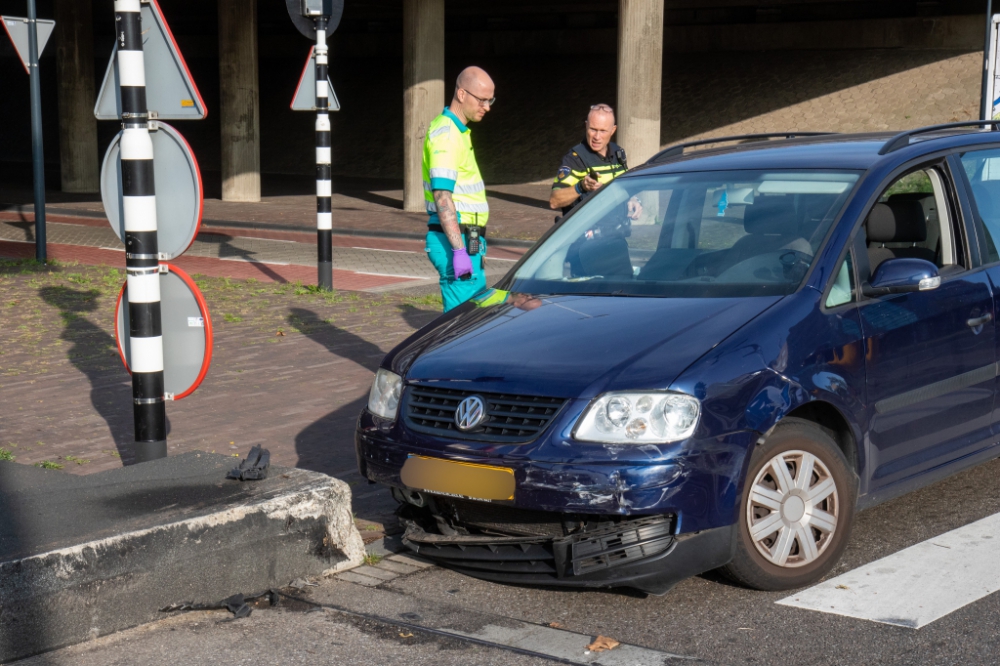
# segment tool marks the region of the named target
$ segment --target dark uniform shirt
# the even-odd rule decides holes
[[[575,187],[579,193],[582,188],[577,187],[592,171],[598,182],[603,185],[609,182],[627,170],[625,151],[614,142],[609,142],[605,157],[593,151],[585,141],[573,147],[562,159],[561,165],[553,184],[553,189],[559,189],[569,187]],[[562,209],[563,214],[567,213],[586,197],[581,197],[568,206]]]

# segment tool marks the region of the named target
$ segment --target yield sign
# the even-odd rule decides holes
[[[158,119],[202,119],[208,114],[203,101],[156,0],[141,4],[141,24],[143,28],[143,43],[147,107],[150,112],[156,112]],[[120,118],[121,110],[117,65],[117,41],[95,104],[94,112],[97,119],[106,120],[116,120]]]
[[[316,87],[316,78],[315,73],[316,65],[314,52],[316,47],[312,47],[294,94],[290,107],[292,110],[303,111],[315,111]],[[327,84],[329,111],[340,111],[339,102],[328,77]]]
[[[0,16],[0,23],[2,23],[16,50],[26,71],[30,74],[28,53],[29,49],[29,19],[20,17],[6,16]],[[54,28],[55,21],[45,19],[37,19],[37,49],[39,58]]]

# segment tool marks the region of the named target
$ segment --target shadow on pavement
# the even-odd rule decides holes
[[[549,210],[549,204],[548,200],[544,200],[532,197],[494,190],[495,189],[488,189],[487,192],[488,197],[502,200],[531,207]]]
[[[400,313],[409,326],[411,326],[415,331],[419,330],[434,320],[442,314],[441,312],[423,310],[412,306],[408,304],[398,305]]]
[[[282,284],[289,281],[266,264],[255,258],[256,252],[238,247],[232,243],[234,237],[226,234],[216,233],[209,234],[199,234],[198,239],[201,242],[218,244],[219,248],[218,257],[222,259],[238,258],[251,265],[268,279]]]
[[[367,402],[367,394],[329,413],[300,432],[295,439],[296,451],[299,457],[297,467],[329,474],[333,472],[351,468],[355,462],[353,438],[356,419]],[[334,355],[357,363],[369,370],[374,374],[384,354],[378,346],[350,332],[323,321],[314,312],[301,308],[290,308],[289,321],[298,331],[321,345]]]
[[[106,422],[123,464],[127,465],[134,462],[133,446],[134,428],[132,409],[132,389],[124,370],[114,366],[120,362],[117,346],[113,337],[87,319],[83,313],[95,311],[100,293],[96,290],[76,290],[65,287],[56,286],[40,288],[39,294],[45,302],[59,309],[65,327],[60,337],[72,345],[65,353],[71,364],[87,377],[91,385],[91,401],[94,408]]]

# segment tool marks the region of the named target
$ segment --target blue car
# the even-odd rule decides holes
[[[604,187],[545,234],[497,285],[418,331],[386,355],[355,433],[360,473],[390,487],[399,504],[405,545],[422,556],[474,577],[511,583],[580,587],[628,587],[660,595],[684,578],[716,568],[736,582],[765,591],[798,587],[817,581],[834,566],[848,542],[855,513],[1000,455],[1000,416],[995,293],[1000,287],[1000,133],[995,123],[939,125],[897,134],[757,136],[672,147]]]

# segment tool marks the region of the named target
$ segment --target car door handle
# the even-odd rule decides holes
[[[966,324],[971,328],[975,328],[983,325],[987,323],[992,320],[992,314],[988,313],[982,316],[968,319]]]

